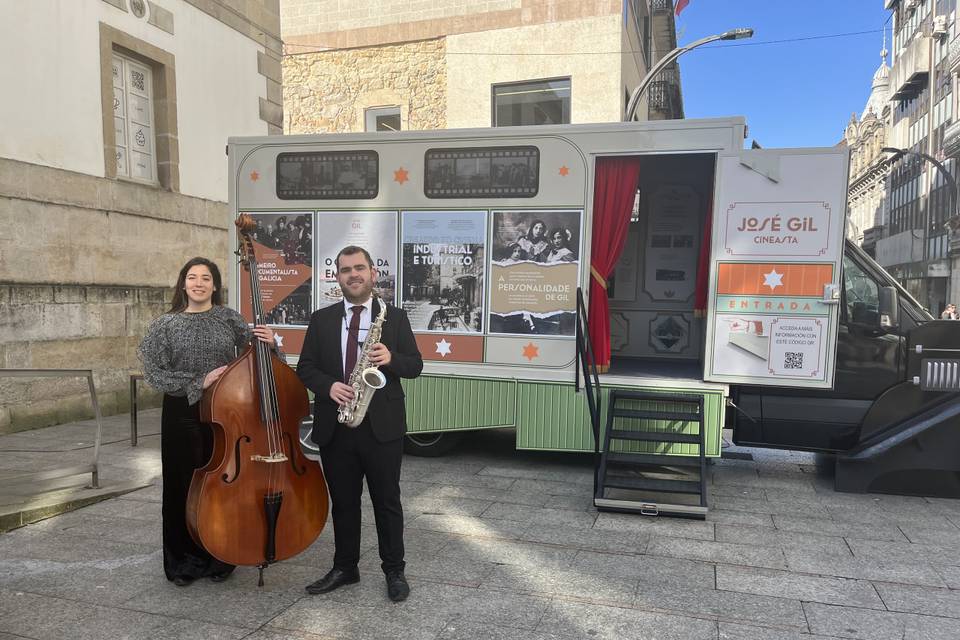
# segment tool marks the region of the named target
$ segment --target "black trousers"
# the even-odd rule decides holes
[[[199,421],[199,403],[191,406],[185,397],[164,395],[161,422],[161,452],[163,485],[162,502],[163,561],[166,578],[172,581],[175,577],[198,578],[232,569],[232,565],[225,564],[214,558],[194,541],[186,526],[186,503],[193,472],[197,468],[206,465],[212,453],[212,432],[209,426]]]
[[[403,444],[402,438],[382,444],[374,437],[368,417],[357,428],[350,428],[338,423],[331,441],[319,451],[332,502],[332,513],[335,541],[334,567],[345,571],[357,566],[360,554],[361,530],[361,496],[365,476],[374,511],[382,568],[385,573],[404,569],[403,516],[399,484]]]

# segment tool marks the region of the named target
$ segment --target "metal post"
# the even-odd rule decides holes
[[[130,442],[132,447],[137,446],[138,438],[138,412],[137,379],[143,377],[138,375],[134,374],[129,377],[130,397]]]

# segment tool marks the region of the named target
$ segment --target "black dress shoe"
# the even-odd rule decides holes
[[[194,582],[195,578],[188,576],[175,576],[172,581],[177,586],[183,587],[188,586]]]
[[[358,582],[360,577],[358,569],[355,566],[353,569],[345,570],[334,568],[327,573],[324,577],[306,587],[306,592],[313,595],[326,593],[334,590],[342,586]]]
[[[389,599],[394,602],[400,602],[406,600],[410,592],[410,587],[402,571],[393,571],[386,574],[387,591]]]

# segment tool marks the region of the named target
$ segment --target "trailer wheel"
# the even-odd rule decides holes
[[[444,455],[454,448],[462,437],[462,433],[436,432],[437,433],[407,434],[404,440],[404,452],[411,455],[426,457],[436,457]]]

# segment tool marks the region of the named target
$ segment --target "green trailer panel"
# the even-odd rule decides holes
[[[572,383],[527,381],[423,375],[416,380],[403,380],[406,397],[408,428],[411,432],[459,431],[516,426],[517,448],[562,451],[592,451],[594,447],[585,393],[576,393]],[[664,394],[696,394],[704,396],[707,456],[720,456],[725,398],[722,390],[701,387],[695,382],[689,386],[646,386],[640,381],[636,384],[604,384],[601,380],[601,431],[605,423],[609,391],[614,388],[653,391]],[[663,444],[635,442],[625,443],[630,451],[684,455],[697,455],[697,447],[691,444]],[[677,433],[696,433],[696,424],[672,421],[644,421],[643,430]],[[636,408],[664,411],[677,408],[671,403],[637,401]],[[635,420],[617,418],[617,427],[621,429],[639,428]]]

